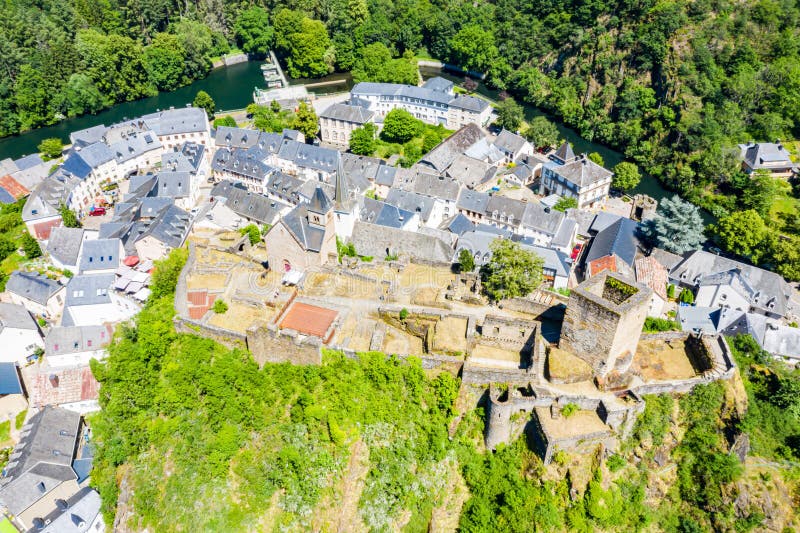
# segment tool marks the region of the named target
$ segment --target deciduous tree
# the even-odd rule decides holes
[[[369,156],[375,152],[376,146],[376,126],[372,123],[367,123],[360,127],[355,129],[351,132],[349,144],[350,151],[355,154]]]
[[[257,6],[253,6],[241,12],[234,27],[234,32],[239,46],[244,52],[261,57],[266,56],[272,45],[274,38],[274,32],[269,20],[269,13],[264,9]]]
[[[518,130],[524,119],[524,114],[522,106],[517,103],[512,97],[508,97],[498,103],[496,108],[497,118],[496,122],[499,127],[504,128],[515,133]]]
[[[59,158],[62,156],[63,144],[59,138],[46,138],[37,146],[40,152],[43,160],[47,161]]]
[[[214,117],[215,107],[215,103],[211,96],[205,91],[201,90],[197,94],[193,102],[193,107],[201,108],[205,110],[209,119],[211,119]]]
[[[537,149],[546,149],[555,146],[559,142],[560,135],[556,125],[545,116],[540,115],[533,118],[530,122],[528,127],[525,131],[525,137],[534,144]]]
[[[751,209],[732,213],[720,219],[713,228],[716,241],[726,250],[741,256],[751,258],[754,262],[758,260],[764,252],[764,245],[767,234],[767,228],[762,218],[756,211]]]
[[[613,186],[624,191],[629,191],[635,188],[641,180],[641,176],[639,172],[638,168],[635,164],[628,162],[619,162],[614,168],[614,174],[612,182]]]
[[[492,256],[491,260],[482,267],[481,271],[483,288],[490,299],[494,301],[526,295],[538,288],[542,280],[543,259],[532,252],[522,249],[519,244],[507,239],[497,238],[490,245]]]
[[[419,120],[414,117],[407,111],[403,109],[397,108],[392,110],[385,116],[383,128],[381,132],[381,138],[388,142],[404,143],[421,134],[424,128],[424,124]]]
[[[318,123],[318,118],[313,108],[304,102],[301,102],[294,119],[291,124],[292,129],[300,131],[305,137],[307,142],[311,142],[319,128]]]

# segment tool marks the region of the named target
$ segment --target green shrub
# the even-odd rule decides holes
[[[215,299],[214,303],[212,308],[214,312],[218,314],[222,314],[226,313],[229,308],[227,303],[221,299]]]
[[[28,410],[24,410],[22,411],[16,415],[15,420],[15,429],[20,430],[24,425]]]
[[[692,290],[688,288],[684,288],[681,292],[679,297],[679,301],[686,304],[691,305],[694,303],[694,294]]]
[[[606,462],[608,468],[611,472],[615,472],[623,468],[628,462],[621,456],[616,454],[611,456],[607,460],[607,464]]]
[[[662,318],[652,317],[647,317],[643,326],[643,332],[649,333],[653,333],[671,331],[681,331],[681,325],[676,321]]]
[[[562,409],[561,414],[566,418],[568,418],[574,414],[579,410],[579,405],[572,403],[567,403]]]
[[[405,321],[409,314],[409,312],[406,308],[402,308],[399,313],[399,317],[401,321]]]

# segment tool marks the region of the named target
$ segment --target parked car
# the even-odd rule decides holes
[[[89,216],[102,216],[106,214],[106,209],[103,207],[94,207],[89,211]]]
[[[579,256],[582,249],[582,245],[580,244],[576,244],[572,251],[571,256],[572,261],[576,260],[578,256]]]

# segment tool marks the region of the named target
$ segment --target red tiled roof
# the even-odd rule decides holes
[[[4,176],[0,177],[0,186],[8,192],[12,196],[16,199],[19,199],[23,197],[28,195],[30,191],[8,174]]]
[[[613,272],[617,272],[617,268],[616,257],[612,255],[608,255],[596,259],[589,263],[589,273],[592,277],[606,270]]]
[[[649,256],[640,258],[635,261],[635,268],[637,281],[646,285],[650,288],[664,300],[667,299],[666,287],[668,283],[668,273],[666,268],[653,257]]]
[[[338,314],[336,311],[299,302],[295,302],[286,314],[280,325],[281,328],[285,328],[292,329],[304,334],[311,335],[322,338],[336,318]]]
[[[23,369],[23,375],[29,395],[29,403],[34,406],[55,405],[97,399],[100,385],[93,376],[89,367],[68,368],[64,369],[42,368],[31,366]],[[49,376],[57,376],[57,386],[53,386]]]
[[[204,306],[207,305],[207,291],[204,290],[200,291],[191,291],[187,292],[187,299],[190,305]]]
[[[50,234],[53,227],[61,226],[62,222],[60,216],[59,218],[52,220],[36,224],[32,227],[34,227],[35,237],[40,240],[45,240],[49,239]]]
[[[201,306],[199,307],[189,307],[188,312],[189,310],[189,316],[191,319],[198,320],[200,319],[205,315],[209,308],[209,306]]]

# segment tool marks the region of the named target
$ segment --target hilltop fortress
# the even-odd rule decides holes
[[[333,255],[319,268],[306,272],[302,279],[288,279],[286,273],[265,269],[267,254],[261,245],[254,246],[234,232],[197,232],[190,240],[190,257],[180,276],[175,299],[177,329],[209,336],[225,344],[249,349],[257,363],[321,364],[324,348],[339,350],[352,357],[364,351],[379,351],[401,357],[418,356],[425,368],[439,368],[462,376],[462,396],[485,402],[487,422],[484,442],[490,450],[526,431],[530,443],[547,464],[558,450],[579,451],[601,444],[611,451],[628,435],[644,405],[644,394],[687,392],[699,384],[733,376],[734,363],[724,337],[678,333],[642,334],[652,290],[619,274],[606,271],[576,286],[568,298],[549,291],[538,291],[528,297],[503,301],[496,307],[487,306],[479,297],[480,281],[475,275],[451,273],[450,265],[402,261],[337,261]],[[220,315],[212,310],[216,299],[223,299],[230,309]]]

